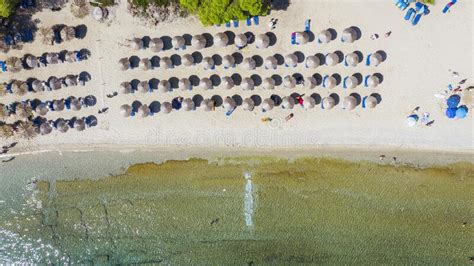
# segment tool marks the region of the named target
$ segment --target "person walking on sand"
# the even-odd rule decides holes
[[[302,97],[305,95],[303,94],[296,97],[296,99],[297,103],[302,107],[304,107],[303,101],[304,103],[304,101]]]

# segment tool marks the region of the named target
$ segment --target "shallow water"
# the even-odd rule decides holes
[[[98,180],[59,180],[62,178],[40,178],[46,180],[22,187],[22,193],[9,196],[0,205],[0,262],[68,263],[128,263],[211,264],[324,263],[453,264],[466,263],[472,254],[473,219],[474,207],[472,193],[474,165],[469,163],[458,163],[447,166],[419,169],[406,166],[381,165],[367,162],[357,163],[331,159],[304,158],[289,160],[266,157],[247,157],[222,159],[210,161],[198,159],[133,165],[123,174]]]

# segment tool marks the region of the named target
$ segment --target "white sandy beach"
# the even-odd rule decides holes
[[[94,94],[99,101],[96,106],[79,111],[48,112],[47,119],[79,117],[95,114],[99,121],[99,126],[80,132],[71,130],[64,134],[57,131],[29,140],[0,140],[0,144],[19,141],[18,149],[33,151],[45,149],[59,150],[74,146],[78,149],[106,149],[107,145],[152,146],[260,147],[350,147],[430,150],[437,151],[462,151],[472,157],[473,147],[472,93],[464,92],[463,101],[470,108],[468,117],[462,120],[450,120],[445,117],[443,102],[433,96],[445,90],[448,84],[455,84],[462,79],[467,78],[466,87],[473,84],[473,1],[459,1],[447,15],[440,12],[445,3],[439,1],[415,28],[403,19],[405,13],[397,9],[391,1],[349,1],[293,0],[287,11],[272,12],[269,16],[260,18],[260,26],[245,27],[245,21],[240,21],[240,28],[204,27],[194,18],[181,19],[172,23],[149,26],[128,14],[125,3],[120,4],[116,11],[106,23],[98,23],[91,18],[75,19],[67,7],[59,12],[44,11],[34,16],[46,27],[58,24],[76,25],[85,24],[88,28],[86,38],[51,46],[42,45],[40,40],[24,46],[23,50],[13,50],[0,58],[29,54],[40,55],[44,53],[87,48],[93,53],[89,60],[70,64],[51,65],[45,68],[0,74],[0,83],[12,79],[25,80],[31,77],[46,79],[51,76],[60,77],[87,71],[93,78],[83,87],[66,88],[53,92],[29,93],[21,97],[10,95],[0,98],[0,102],[5,103],[33,98],[44,100],[59,99],[72,95],[79,97]],[[146,71],[139,69],[121,71],[118,62],[120,58],[136,55],[140,57],[181,55],[196,51],[190,47],[183,51],[168,50],[154,53],[150,50],[135,51],[124,45],[127,39],[146,36],[153,37],[207,33],[214,34],[228,29],[237,34],[250,31],[256,34],[268,32],[267,22],[272,16],[279,20],[274,33],[278,39],[277,44],[267,49],[257,49],[254,44],[240,51],[245,56],[259,55],[263,58],[276,53],[283,55],[299,50],[306,55],[339,51],[346,53],[358,50],[365,55],[380,50],[387,52],[387,60],[377,67],[370,67],[360,64],[356,67],[332,66],[321,66],[316,69],[305,69],[302,63],[296,68],[279,67],[275,70],[267,70],[261,67],[251,71],[238,67],[226,70],[219,66],[214,71],[206,71],[199,65],[189,67],[179,66],[169,70],[158,69]],[[336,92],[341,100],[354,91],[364,97],[376,92],[382,96],[382,102],[374,109],[363,109],[359,106],[352,111],[342,110],[341,103],[331,110],[323,110],[318,106],[307,111],[296,105],[293,111],[295,117],[286,123],[284,119],[291,111],[278,108],[264,114],[258,106],[251,113],[238,108],[229,118],[221,107],[212,113],[199,110],[193,112],[177,111],[145,118],[123,118],[118,111],[122,104],[131,104],[135,99],[147,104],[155,100],[170,101],[176,96],[191,97],[197,93],[208,99],[215,94],[224,97],[239,94],[243,99],[257,93],[263,99],[273,94],[287,96],[294,92],[310,94],[317,93],[322,97]],[[290,90],[281,86],[267,91],[258,86],[252,91],[243,91],[238,86],[228,91],[218,87],[207,91],[197,88],[185,92],[177,90],[165,94],[156,92],[144,94],[139,92],[110,99],[104,96],[118,90],[123,81],[190,77],[194,75],[208,77],[213,74],[224,76],[239,73],[243,78],[256,74],[263,78],[276,74],[283,76],[299,72],[305,77],[318,72],[322,75],[338,73],[343,77],[357,72],[366,75],[379,72],[384,76],[383,83],[373,89],[360,86],[348,91],[339,86],[330,90],[318,86],[311,91],[300,86]],[[324,29],[333,28],[340,34],[345,27],[356,26],[362,30],[362,38],[351,44],[340,43],[339,39],[328,44],[309,43],[301,46],[290,46],[290,32],[304,30],[305,19],[311,19],[311,29],[315,34]],[[420,125],[410,128],[405,126],[405,119],[416,106],[420,106],[420,115],[427,111],[436,122],[430,127]],[[238,51],[234,45],[223,48],[210,47],[200,50],[203,56],[231,54]],[[260,121],[263,116],[273,117],[273,121],[267,125]],[[110,107],[107,114],[97,114],[98,109]],[[377,32],[381,37],[374,41],[368,37]],[[454,78],[449,70],[457,71],[461,76]],[[389,39],[382,36],[389,31],[393,31]]]

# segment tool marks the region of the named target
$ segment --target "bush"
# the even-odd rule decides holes
[[[166,6],[170,4],[172,0],[132,0],[132,4],[137,7],[139,7],[143,9],[145,9],[151,4],[153,4],[157,6]]]
[[[17,1],[13,0],[0,0],[0,17],[2,17],[6,18],[10,16],[14,10],[15,7],[17,3]]]

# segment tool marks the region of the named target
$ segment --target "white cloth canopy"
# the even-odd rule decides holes
[[[309,76],[304,79],[304,87],[307,89],[312,89],[316,87],[317,86],[317,82],[316,80],[313,76]]]
[[[181,58],[181,63],[185,66],[190,66],[194,64],[194,57],[192,55],[188,54],[184,54]]]
[[[202,63],[204,70],[210,70],[214,68],[215,64],[214,63],[214,59],[213,61],[212,57],[204,57],[202,61]]]
[[[355,89],[353,88],[357,87],[358,83],[358,79],[354,76],[350,76],[346,78],[345,83],[347,89]]]
[[[192,90],[192,86],[190,81],[186,78],[181,78],[178,83],[178,88],[183,91]]]
[[[294,53],[286,55],[284,59],[285,63],[286,66],[291,67],[296,67],[298,62],[298,60],[297,56]]]
[[[206,44],[206,38],[202,35],[194,35],[191,40],[191,45],[193,48],[198,50],[201,49],[205,48]]]
[[[222,59],[222,64],[224,68],[230,68],[235,66],[235,60],[233,56],[231,55],[225,55]]]
[[[262,101],[262,110],[264,111],[268,111],[272,110],[275,104],[273,100],[271,98],[267,98]]]
[[[245,98],[242,103],[242,106],[243,110],[249,111],[253,111],[253,110],[255,106],[255,105],[254,101],[250,98]]]
[[[377,53],[374,53],[370,55],[369,64],[372,66],[377,66],[382,63],[383,57],[382,59],[382,55],[376,52]]]
[[[355,108],[357,105],[357,99],[353,96],[348,96],[344,98],[343,103],[343,109],[351,110]]]
[[[182,109],[185,111],[189,111],[194,110],[195,106],[195,105],[191,98],[185,98],[182,103]]]
[[[218,33],[214,36],[214,44],[219,47],[224,47],[228,45],[229,39],[226,33],[222,32]]]
[[[172,39],[172,45],[174,49],[181,49],[185,47],[185,41],[184,37],[180,36],[174,36]]]
[[[339,62],[339,56],[335,53],[328,53],[325,58],[325,61],[326,65],[333,66],[337,65]]]
[[[169,92],[171,91],[171,87],[169,81],[167,80],[160,80],[160,82],[158,84],[157,88],[159,92],[164,93]]]
[[[309,36],[307,32],[296,32],[295,35],[296,42],[299,44],[305,44],[309,42]]]
[[[331,41],[332,37],[331,33],[327,30],[324,30],[320,32],[317,37],[319,43],[329,43]]]
[[[162,50],[164,46],[163,42],[161,38],[153,38],[150,42],[150,47],[153,52],[158,52]]]
[[[142,39],[138,38],[133,38],[132,42],[131,40],[131,45],[134,50],[139,50],[144,48]]]
[[[265,68],[268,69],[276,69],[277,65],[277,59],[273,56],[269,56],[265,59],[264,64]]]
[[[234,42],[236,46],[240,48],[241,47],[243,47],[247,45],[247,38],[245,34],[239,34],[235,36]]]
[[[145,117],[149,116],[150,112],[150,107],[149,109],[148,105],[144,104],[145,105],[142,105],[138,108],[137,113],[137,117]]]
[[[130,83],[128,82],[122,82],[121,85],[121,92],[124,94],[128,94],[132,92],[132,87]]]
[[[232,78],[228,76],[225,76],[221,78],[221,82],[222,88],[227,89],[232,89],[230,88],[234,87],[234,82]]]
[[[294,105],[295,105],[295,101],[293,97],[289,96],[287,96],[283,98],[282,101],[281,105],[283,109],[293,109]]]
[[[264,34],[258,34],[256,37],[255,44],[256,42],[256,47],[261,49],[268,48],[270,44],[270,39],[268,35]]]
[[[318,67],[319,65],[320,67],[320,61],[318,57],[314,55],[311,55],[307,57],[306,58],[305,66],[308,68],[313,68],[313,69]]]
[[[164,101],[166,102],[162,102],[161,105],[160,109],[161,113],[165,114],[169,114],[172,110],[172,104],[170,102]]]
[[[214,101],[211,100],[207,98],[202,101],[200,106],[202,110],[206,111],[210,111],[214,110]]]
[[[290,88],[290,89],[295,87],[296,85],[296,79],[293,77],[289,75],[288,75],[284,77],[283,82],[283,86],[286,88]]]
[[[269,77],[265,78],[262,82],[262,87],[267,90],[271,90],[275,88],[275,82],[273,78]]]
[[[315,107],[316,103],[315,99],[313,97],[309,96],[304,96],[303,99],[303,107],[306,109],[311,109]]]
[[[341,41],[347,43],[352,43],[356,40],[357,36],[357,34],[353,28],[347,28],[343,30],[342,34]]]
[[[120,114],[124,117],[129,117],[132,111],[132,107],[130,105],[126,104],[125,104],[120,107]]]
[[[241,89],[246,90],[253,90],[255,85],[253,79],[248,77],[244,77],[246,78],[243,78],[241,83],[240,85]]]
[[[374,108],[376,107],[378,103],[377,99],[373,96],[368,96],[365,100],[365,106],[368,108]]]
[[[199,87],[202,89],[207,90],[212,89],[213,87],[212,81],[208,78],[205,77],[200,79]]]
[[[336,103],[334,98],[330,96],[326,97],[325,96],[322,100],[322,105],[323,109],[331,109],[335,106],[335,102]]]
[[[143,93],[147,93],[149,90],[149,85],[148,81],[142,81],[137,84],[137,90]]]
[[[162,67],[164,69],[169,69],[173,67],[173,64],[170,58],[168,57],[162,57],[160,60],[160,67]]]
[[[246,57],[242,62],[242,64],[241,64],[243,68],[248,70],[252,70],[256,68],[256,63],[254,59],[250,57]]]
[[[345,56],[345,62],[350,66],[356,66],[360,63],[359,58],[359,56],[355,53],[350,53]]]
[[[226,111],[230,111],[234,109],[236,107],[236,103],[235,100],[230,97],[226,97],[223,101],[223,106]]]
[[[323,87],[328,88],[326,89],[331,89],[335,87],[337,83],[336,79],[332,76],[327,76],[327,78],[326,76],[324,80],[323,78]]]
[[[367,83],[368,87],[374,88],[378,86],[380,83],[380,81],[378,77],[374,75],[372,75],[367,78]]]

